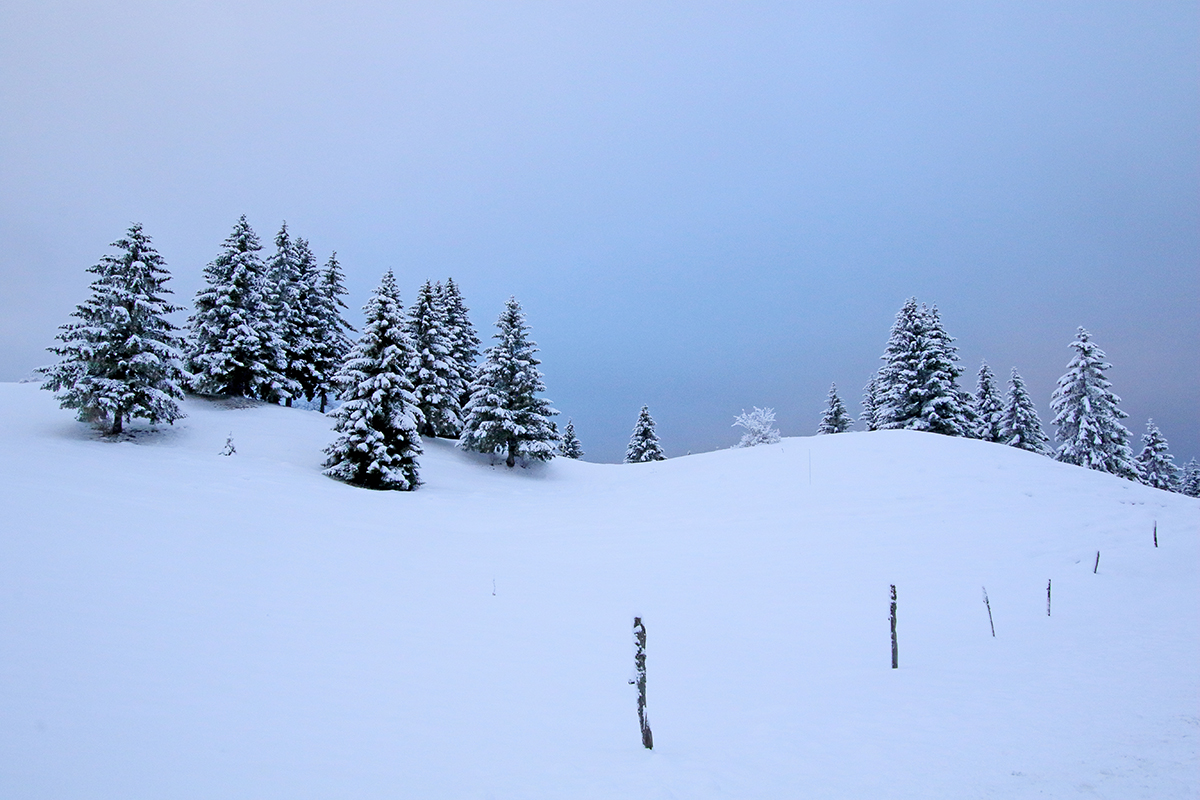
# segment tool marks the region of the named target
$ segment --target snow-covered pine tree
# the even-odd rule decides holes
[[[451,349],[450,355],[462,384],[451,388],[458,392],[460,406],[464,410],[470,398],[470,386],[476,375],[476,363],[480,354],[480,340],[469,318],[469,313],[459,289],[451,277],[444,283],[437,286],[439,300],[445,317]]]
[[[975,438],[990,442],[1003,442],[1002,425],[1004,414],[1004,409],[994,376],[985,360],[981,365],[978,375],[976,392],[972,402],[976,423]]]
[[[559,455],[576,460],[581,459],[584,454],[579,440],[575,432],[572,420],[569,420],[559,442]]]
[[[909,429],[962,437],[971,432],[974,415],[970,408],[970,396],[959,388],[957,380],[961,373],[953,340],[944,330],[937,307],[918,306],[915,298],[910,298],[897,315],[878,379],[876,423],[880,429]]]
[[[339,438],[326,449],[325,474],[351,484],[373,489],[414,490],[419,485],[418,458],[422,451],[418,430],[421,414],[407,372],[414,356],[406,329],[406,322],[393,274],[389,269],[363,310],[366,320],[362,335],[351,351],[336,380],[342,391],[343,404],[333,412]]]
[[[63,344],[49,349],[62,359],[48,371],[43,389],[54,391],[63,408],[77,409],[79,419],[107,427],[110,434],[121,434],[124,424],[134,418],[144,418],[152,424],[170,423],[183,416],[175,400],[182,398],[182,339],[165,315],[180,309],[166,302],[168,274],[165,263],[140,224],[134,223],[125,236],[111,245],[121,251],[116,255],[107,255],[87,270],[97,276],[91,285],[92,296],[71,314],[80,321],[63,325],[57,338]]]
[[[864,423],[866,431],[878,430],[878,403],[879,375],[875,374],[864,388],[864,392],[862,400],[862,412],[859,419]]]
[[[505,453],[507,467],[513,467],[518,459],[548,460],[554,457],[558,438],[549,418],[557,414],[549,400],[536,396],[546,388],[537,367],[541,362],[535,356],[538,347],[530,339],[525,317],[515,297],[510,297],[496,324],[498,331],[493,337],[498,342],[489,348],[472,384],[459,443],[463,449],[485,453]]]
[[[1117,406],[1121,399],[1110,391],[1111,384],[1103,373],[1113,365],[1104,362],[1105,354],[1092,341],[1088,331],[1079,327],[1076,340],[1069,345],[1076,351],[1067,367],[1068,371],[1059,380],[1051,401],[1059,445],[1055,457],[1060,461],[1137,480],[1137,469],[1129,443],[1130,433],[1119,421],[1129,416]]]
[[[736,416],[732,427],[741,427],[746,430],[736,447],[742,448],[755,446],[763,444],[776,444],[782,439],[779,430],[774,427],[775,415],[773,408],[762,408],[754,407],[752,411],[748,413],[744,411]]]
[[[1037,411],[1020,375],[1014,366],[1012,371],[1000,424],[1000,441],[1007,445],[1048,456],[1052,455],[1049,440],[1043,430]]]
[[[854,421],[848,414],[844,404],[837,393],[835,382],[830,388],[826,406],[817,431],[818,435],[840,433],[849,431]]]
[[[657,436],[655,422],[648,411],[648,406],[644,405],[640,411],[626,452],[625,463],[637,463],[666,460],[666,456],[663,452]]]
[[[349,333],[355,330],[342,316],[342,312],[347,306],[340,298],[348,293],[344,286],[344,278],[335,252],[330,257],[323,270],[319,271],[313,278],[313,327],[311,333],[313,344],[312,362],[314,371],[319,378],[311,399],[320,398],[320,412],[325,413],[329,395],[336,393],[334,378],[352,346]]]
[[[193,314],[189,320],[191,339],[188,360],[192,388],[202,394],[254,397],[275,402],[280,396],[280,378],[283,367],[283,345],[274,328],[274,319],[263,293],[264,268],[260,258],[261,244],[243,214],[225,241],[220,255],[204,269],[207,286],[195,294]]]
[[[1200,497],[1200,465],[1194,457],[1184,467],[1178,490],[1181,493],[1193,497]]]
[[[312,255],[303,239],[291,240],[285,220],[275,238],[276,253],[267,261],[263,289],[263,295],[274,321],[273,331],[279,339],[281,354],[282,368],[276,379],[277,388],[272,397],[263,398],[291,406],[294,399],[303,393],[302,376],[309,372],[305,364],[307,357],[307,336],[300,259],[305,255],[311,263]]]
[[[1136,458],[1140,480],[1148,486],[1175,492],[1179,484],[1179,469],[1175,464],[1166,439],[1152,420],[1148,420],[1146,433],[1142,435],[1143,449]]]
[[[421,430],[422,435],[434,437],[457,438],[462,428],[462,412],[457,389],[463,383],[451,355],[452,348],[444,309],[432,283],[427,280],[419,290],[416,301],[410,309],[408,327],[415,354],[410,376],[424,420]]]

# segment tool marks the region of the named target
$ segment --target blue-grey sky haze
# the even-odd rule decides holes
[[[959,346],[969,388],[983,357],[1004,380],[1014,364],[1024,374],[1050,432],[1048,402],[1077,326],[1087,326],[1115,365],[1110,374],[1136,440],[1154,416],[1181,462],[1200,452],[1200,7],[1195,2],[521,3],[85,2],[8,0],[0,11],[0,379],[13,380],[51,359],[44,349],[88,288],[88,268],[133,221],[141,221],[172,269],[177,299],[187,304],[238,215],[245,213],[267,244],[283,219],[324,258],[335,249],[347,272],[354,316],[385,269],[395,268],[407,302],[424,279],[456,278],[484,339],[510,293],[522,302],[542,353],[549,398],[576,426],[590,460],[619,461],[640,405],[649,403],[668,455],[730,446],[738,437],[731,420],[743,407],[772,406],[785,436],[813,433],[832,380],[856,416],[862,387],[877,367],[894,314],[909,295],[938,306]]]

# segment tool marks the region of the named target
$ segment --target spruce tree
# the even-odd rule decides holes
[[[1080,326],[1076,340],[1069,345],[1076,351],[1067,367],[1068,371],[1059,380],[1051,401],[1059,446],[1056,452],[1057,460],[1137,480],[1137,469],[1129,444],[1129,431],[1119,422],[1128,415],[1118,407],[1120,398],[1110,391],[1111,385],[1103,373],[1113,365],[1104,361],[1105,355],[1091,340],[1090,333]]]
[[[569,420],[559,442],[559,455],[576,460],[581,459],[584,454],[579,440],[576,435],[572,420]]]
[[[351,351],[336,380],[342,391],[343,404],[333,412],[339,438],[327,448],[326,475],[364,488],[412,491],[419,485],[418,458],[422,451],[418,428],[422,417],[407,372],[413,357],[402,307],[393,274],[390,269],[364,308],[366,321],[362,335]]]
[[[204,269],[207,284],[194,298],[194,313],[190,319],[191,347],[188,359],[192,388],[201,394],[253,397],[275,402],[282,394],[283,345],[275,330],[275,320],[264,294],[264,267],[260,257],[261,244],[243,214],[225,241],[220,255]]]
[[[312,306],[312,327],[311,334],[313,350],[312,359],[313,369],[318,380],[309,399],[320,398],[320,412],[325,413],[329,395],[336,392],[334,378],[353,345],[348,334],[356,330],[342,317],[342,310],[347,306],[340,298],[347,294],[344,284],[344,278],[335,252],[330,257],[324,268],[313,277]]]
[[[1002,428],[1004,409],[993,373],[985,361],[981,365],[978,375],[976,392],[972,402],[976,421],[975,438],[990,442],[1003,442]]]
[[[169,423],[183,416],[175,400],[182,398],[182,339],[165,316],[180,309],[166,302],[168,274],[165,263],[140,225],[134,223],[125,236],[111,245],[121,251],[116,255],[107,255],[87,270],[97,276],[91,285],[92,296],[71,314],[79,321],[63,325],[57,338],[63,344],[49,349],[62,359],[48,371],[43,389],[54,391],[63,408],[77,409],[79,419],[106,427],[111,435],[121,434],[125,422],[141,417],[152,424]]]
[[[1166,439],[1151,418],[1147,424],[1147,432],[1142,436],[1143,448],[1136,460],[1140,480],[1148,486],[1175,492],[1179,484],[1179,469],[1175,464]]]
[[[277,389],[272,397],[264,398],[291,406],[294,399],[304,393],[303,379],[311,374],[305,362],[308,357],[307,338],[301,258],[306,258],[308,262],[304,267],[311,269],[312,254],[303,239],[291,240],[285,220],[275,238],[276,253],[266,262],[263,296],[274,321],[273,330],[279,341],[282,366],[276,379]]]
[[[848,414],[844,404],[837,393],[835,382],[830,388],[827,398],[827,403],[817,431],[817,435],[841,433],[849,430],[854,421]]]
[[[625,463],[639,463],[665,460],[666,456],[663,452],[656,433],[655,423],[648,411],[648,406],[644,405],[640,410],[624,459]]]
[[[529,339],[529,330],[520,306],[514,297],[510,297],[496,324],[495,344],[486,351],[484,361],[471,385],[471,394],[465,410],[465,419],[459,441],[462,449],[486,453],[505,453],[507,467],[514,467],[517,459],[549,460],[554,456],[557,437],[549,417],[557,414],[548,400],[537,396],[545,387],[538,366],[536,343]]]
[[[1194,457],[1184,467],[1182,476],[1179,485],[1178,491],[1190,497],[1200,497],[1200,465]]]
[[[1043,430],[1037,411],[1020,375],[1014,366],[1012,371],[1000,424],[1000,441],[1007,445],[1048,456],[1052,455],[1049,440]]]
[[[958,436],[971,432],[974,415],[969,406],[969,396],[958,387],[957,380],[961,373],[953,340],[944,330],[936,307],[917,306],[915,298],[910,298],[897,315],[878,378],[876,422],[881,429],[909,429]]]
[[[459,289],[452,278],[448,278],[444,285],[439,283],[437,287],[440,304],[446,321],[447,331],[450,342],[450,356],[461,384],[450,388],[458,392],[460,408],[465,408],[470,398],[470,386],[476,375],[476,363],[479,357],[481,343],[469,318],[469,313]]]
[[[862,400],[862,411],[860,418],[866,431],[873,431],[878,430],[878,407],[879,377],[876,373],[864,388],[864,392]]]
[[[421,430],[422,435],[434,437],[457,438],[462,428],[459,388],[463,382],[451,354],[452,349],[445,312],[432,283],[427,280],[418,292],[417,299],[410,310],[408,328],[415,354],[410,376],[424,420]]]

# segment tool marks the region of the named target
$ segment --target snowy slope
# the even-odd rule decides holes
[[[177,426],[115,445],[98,439],[33,385],[0,384],[0,481],[4,524],[0,550],[0,798],[855,798],[1196,797],[1200,674],[1200,503],[998,445],[905,432],[832,435],[641,465],[601,465],[564,461],[512,472],[428,441],[421,490],[412,494],[359,491],[320,476],[321,449],[330,439],[328,420],[313,412],[270,407],[234,408],[190,399]],[[653,753],[640,747],[632,675],[631,617],[646,621]],[[900,670],[890,670],[888,585],[899,589]],[[991,637],[980,587],[989,593],[997,636]],[[1045,612],[1046,580],[1053,579],[1053,617]],[[238,453],[217,455],[231,432]]]

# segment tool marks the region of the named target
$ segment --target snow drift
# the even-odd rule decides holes
[[[30,798],[479,798],[1030,797],[1183,798],[1197,795],[1200,502],[999,445],[902,431],[786,439],[778,444],[644,464],[600,465],[564,460],[515,471],[427,439],[419,492],[371,492],[340,484],[319,474],[331,420],[311,411],[187,400],[180,423],[118,443],[102,440],[32,385],[0,384],[4,524],[0,560],[0,796]],[[631,623],[636,613],[646,624],[649,713],[656,749],[643,750],[638,729]],[[890,670],[888,587],[897,585],[900,670]],[[986,586],[996,627],[993,639],[980,591]],[[1046,614],[1046,581],[1053,580],[1052,616]],[[229,435],[238,452],[220,456]]]

